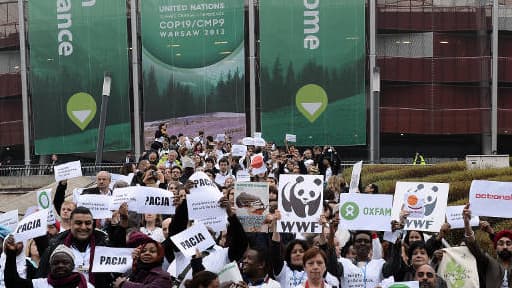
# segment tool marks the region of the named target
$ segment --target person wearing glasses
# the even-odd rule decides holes
[[[414,280],[419,282],[419,287],[422,288],[446,288],[447,286],[445,281],[440,281],[440,279],[437,275],[434,270],[430,265],[426,264],[424,264],[417,269],[415,275]]]
[[[371,243],[379,241],[376,234],[369,231],[356,231],[353,235],[352,241],[356,254],[354,261],[346,258],[340,258],[339,260],[343,267],[343,283],[340,287],[361,287],[368,288],[379,287],[383,279],[393,275],[393,267],[395,267],[394,263],[386,261],[380,257],[375,257],[377,253],[371,253],[373,244]],[[398,254],[401,249],[393,245],[392,248],[392,253]],[[373,258],[369,255],[373,254]],[[394,260],[398,258],[390,258]]]

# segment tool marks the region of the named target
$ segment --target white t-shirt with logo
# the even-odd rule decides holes
[[[365,262],[357,266],[353,264],[351,260],[344,258],[340,258],[339,261],[343,266],[344,272],[343,283],[342,287],[347,288],[373,288],[379,285],[384,278],[382,274],[382,268],[386,261],[382,259],[373,259],[369,262]]]

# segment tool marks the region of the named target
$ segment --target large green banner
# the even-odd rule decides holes
[[[245,136],[244,71],[244,0],[143,0],[141,6],[142,51],[145,134],[145,140],[147,147],[154,139],[154,133],[159,123],[167,123],[169,127],[167,131],[168,135],[183,133],[190,136],[203,129],[206,135],[225,134],[236,139]]]
[[[108,108],[104,147],[105,151],[131,149],[131,132],[129,102],[129,73],[127,37],[126,0],[29,0],[29,14],[30,78],[36,154],[92,152],[96,150],[101,104],[104,73],[109,72],[112,80],[111,91]]]
[[[266,140],[283,141],[286,133],[297,135],[297,145],[357,145],[366,143],[365,71],[365,0],[260,0],[259,12],[260,38],[260,54],[261,116],[262,130]]]

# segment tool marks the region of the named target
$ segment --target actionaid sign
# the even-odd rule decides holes
[[[508,182],[487,181],[481,180],[474,180],[472,182],[469,195],[472,213],[479,216],[484,216],[508,218],[512,218],[512,210],[510,209],[512,202],[512,183]]]

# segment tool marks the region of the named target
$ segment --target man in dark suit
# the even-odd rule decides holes
[[[111,191],[109,187],[109,186],[111,182],[111,176],[109,172],[105,171],[101,171],[97,173],[96,177],[97,187],[91,188],[90,188],[83,190],[82,195],[89,194],[94,194],[111,195]]]

